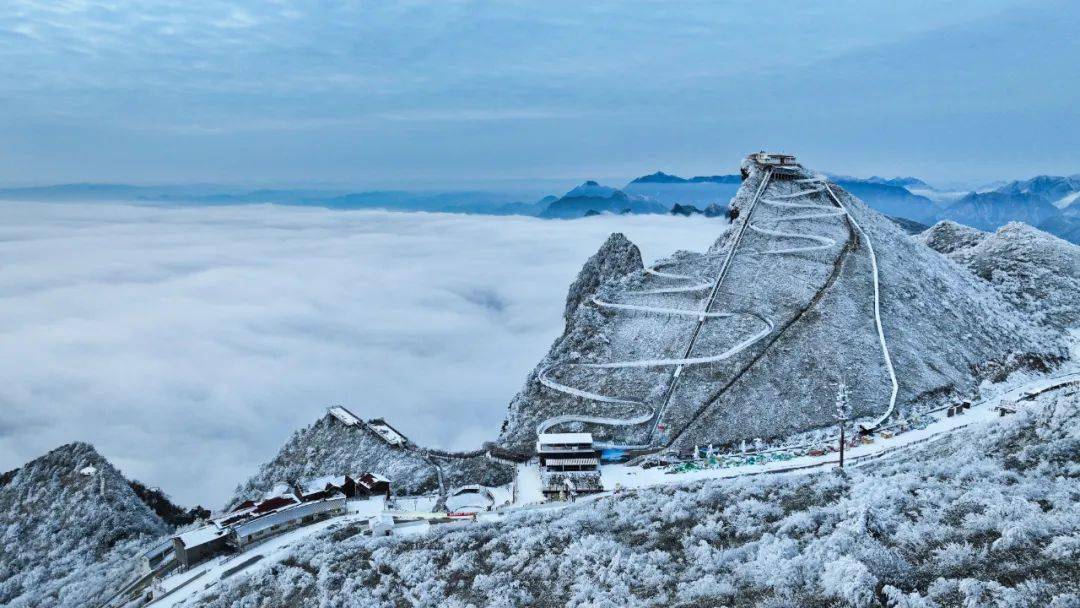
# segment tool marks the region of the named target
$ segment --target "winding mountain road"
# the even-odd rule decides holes
[[[851,215],[824,178],[818,178],[824,185],[825,190],[836,205],[843,209],[847,218],[856,229],[866,242],[872,266],[873,289],[874,295],[874,314],[877,333],[884,360],[891,382],[891,392],[888,406],[885,412],[870,425],[862,427],[868,431],[875,430],[891,417],[895,409],[898,392],[898,381],[884,333],[880,312],[881,304],[878,263],[871,239]]]
[[[685,366],[712,364],[732,358],[769,336],[776,328],[774,321],[756,313],[742,311],[710,312],[718,292],[732,265],[732,261],[747,231],[769,237],[810,241],[810,245],[765,250],[759,253],[767,255],[788,255],[828,249],[836,246],[837,240],[826,236],[778,229],[776,223],[844,218],[868,246],[873,271],[874,313],[879,341],[892,386],[888,404],[883,414],[868,429],[877,428],[892,415],[895,408],[898,384],[880,319],[880,293],[877,260],[868,236],[857,223],[823,177],[800,179],[796,183],[818,186],[785,194],[764,197],[772,177],[772,168],[763,167],[763,176],[727,251],[723,255],[724,259],[716,278],[705,282],[702,277],[666,272],[656,267],[646,268],[646,274],[665,279],[689,282],[689,285],[623,292],[624,296],[689,293],[711,289],[702,309],[691,309],[608,301],[594,296],[591,301],[600,308],[674,316],[697,317],[697,323],[682,357],[593,363],[557,362],[541,370],[538,375],[539,383],[551,390],[592,402],[634,406],[640,411],[623,417],[565,414],[542,420],[536,431],[542,433],[562,424],[583,423],[610,426],[635,426],[652,421],[647,444],[629,445],[598,442],[600,446],[639,450],[663,448],[657,440],[658,428],[671,401]],[[643,400],[634,397],[613,395],[573,386],[553,378],[560,371],[579,369],[655,368],[673,367],[663,400],[655,409]],[[752,318],[759,326],[758,330],[722,352],[697,357],[691,356],[703,326],[708,320],[737,318]],[[810,212],[769,218],[752,222],[754,211],[759,203],[780,210],[802,210]],[[816,194],[826,194],[834,206],[798,201]]]
[[[716,363],[732,357],[753,345],[773,331],[774,325],[771,320],[756,314],[741,312],[709,312],[747,227],[755,206],[766,189],[771,178],[771,170],[767,169],[747,210],[746,218],[739,226],[718,273],[714,281],[702,283],[700,277],[664,272],[656,268],[645,269],[647,274],[668,279],[696,282],[688,286],[624,292],[629,295],[690,292],[711,289],[703,308],[695,310],[609,302],[593,297],[591,301],[599,307],[657,314],[697,317],[697,324],[682,357],[600,363],[584,363],[558,362],[541,370],[537,378],[543,386],[555,391],[596,402],[639,406],[643,411],[639,414],[622,418],[576,414],[566,414],[545,419],[537,427],[537,433],[543,433],[558,425],[572,422],[598,424],[608,426],[635,426],[654,420],[648,445],[603,444],[609,447],[617,447],[625,449],[644,449],[653,447],[657,426],[668,405],[684,366]],[[615,369],[636,367],[673,367],[672,376],[661,407],[656,411],[640,399],[607,395],[570,386],[552,379],[550,373],[562,369]],[[762,325],[759,330],[723,352],[699,357],[692,357],[691,353],[706,319],[731,318],[739,316],[751,317]]]

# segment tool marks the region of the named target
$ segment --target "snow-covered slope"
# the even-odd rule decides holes
[[[465,458],[426,458],[416,446],[395,447],[387,443],[363,425],[347,426],[328,413],[312,425],[296,432],[272,460],[262,465],[256,474],[238,487],[230,504],[259,497],[279,483],[292,484],[301,480],[330,475],[357,474],[372,471],[389,479],[395,494],[415,494],[438,491],[439,487],[436,463],[441,470],[448,487],[471,483],[484,483],[488,485],[501,485],[512,481],[512,469],[494,462],[481,455]]]
[[[521,511],[499,522],[439,527],[420,537],[370,539],[355,525],[300,541],[282,564],[233,577],[206,593],[197,604],[211,608],[246,606],[277,608],[325,604],[344,608],[403,605],[462,607],[686,606],[858,608],[1067,607],[1080,603],[1080,480],[1076,468],[1080,431],[1080,400],[1075,390],[1044,395],[1014,415],[840,474],[754,477],[641,490],[559,510]]]
[[[1080,247],[1020,222],[1007,224],[993,233],[985,233],[952,223],[942,222],[919,236],[927,245],[945,254],[991,284],[1011,303],[1026,313],[1035,321],[1060,329],[1080,326]]]
[[[1072,208],[1077,201],[1080,200],[1080,178],[1077,178],[1077,189],[1064,195],[1053,202],[1054,206],[1060,209]]]
[[[93,605],[104,599],[132,574],[133,557],[153,539],[169,531],[167,525],[138,498],[122,475],[88,444],[74,443],[58,448],[20,468],[9,483],[0,488],[0,605],[12,607],[80,607]]]
[[[949,254],[975,246],[987,237],[989,233],[949,220],[944,220],[934,225],[919,235],[919,239],[928,246],[942,254]]]
[[[550,203],[540,216],[546,218],[577,218],[586,216],[589,212],[632,213],[665,213],[670,209],[670,205],[665,205],[643,196],[632,196],[620,190],[599,184],[590,180],[571,190],[562,197]]]
[[[647,271],[639,268],[625,245],[606,244],[589,264],[611,269],[596,288],[572,288],[567,307],[574,309],[566,328],[510,406],[501,442],[527,449],[542,421],[557,418],[556,430],[584,429],[618,444],[679,446],[778,437],[832,423],[836,383],[842,379],[850,388],[856,416],[881,416],[890,408],[891,380],[875,322],[873,245],[880,281],[880,316],[899,386],[897,405],[902,410],[968,392],[984,378],[1015,366],[1052,364],[1063,352],[1051,332],[1037,326],[1007,302],[992,287],[904,234],[895,224],[834,185],[829,186],[850,214],[849,220],[817,183],[770,182],[756,207],[753,202],[764,175],[755,168],[732,203],[743,211],[738,221],[705,253],[678,252]],[[652,414],[649,422],[618,425],[587,422],[582,417],[637,421]],[[727,265],[730,244],[739,243]]]
[[[925,224],[904,218],[892,216],[886,216],[906,233],[912,235],[922,233],[930,227]]]

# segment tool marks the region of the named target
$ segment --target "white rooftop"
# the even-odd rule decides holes
[[[582,444],[584,443],[593,444],[593,439],[591,433],[542,433],[538,435],[538,444]]]
[[[204,544],[212,541],[220,537],[225,534],[225,530],[219,528],[215,525],[208,525],[184,533],[177,536],[181,541],[184,547],[188,548]]]
[[[308,480],[303,483],[304,492],[308,494],[325,490],[327,485],[332,485],[340,488],[345,485],[345,475],[328,475]]]
[[[290,486],[283,482],[274,483],[274,486],[263,494],[263,500],[291,494],[292,490]]]
[[[146,549],[139,555],[150,557],[168,552],[173,550],[173,544],[171,538],[167,538]]]
[[[389,482],[389,479],[377,473],[371,472],[370,472],[366,474],[368,475],[376,481]]]
[[[294,522],[306,516],[320,513],[337,508],[343,508],[345,504],[345,495],[338,494],[329,498],[310,502],[291,505],[237,524],[233,527],[239,536],[247,536],[282,523]]]
[[[401,445],[406,442],[406,438],[386,424],[381,422],[368,421],[367,423],[368,427],[379,435],[386,441],[394,445]]]
[[[348,426],[352,426],[360,423],[360,419],[353,414],[343,406],[333,406],[328,408],[328,412],[335,417]]]

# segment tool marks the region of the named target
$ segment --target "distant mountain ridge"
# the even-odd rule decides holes
[[[112,183],[68,183],[62,184],[0,188],[0,200],[55,201],[149,200],[166,197],[182,196],[195,197],[228,196],[238,196],[251,191],[242,187],[210,184],[174,185],[154,185],[150,186]]]
[[[684,215],[689,211],[688,207],[693,207],[699,210],[726,208],[728,203],[738,190],[741,183],[741,176],[737,174],[727,175],[698,176],[687,178],[659,171],[633,179],[623,189],[627,194],[647,197],[665,205],[672,209],[678,208],[675,214]],[[714,212],[704,213],[711,216],[723,214]]]
[[[620,189],[589,181],[559,197],[547,196],[529,203],[514,195],[480,190],[435,191],[377,190],[357,192],[314,189],[252,189],[236,186],[208,184],[148,186],[110,183],[77,183],[0,189],[0,200],[53,201],[131,201],[143,203],[222,205],[266,203],[344,209],[373,209],[495,215],[519,215],[549,218],[574,218],[605,213],[668,213],[678,204],[678,215],[697,215],[689,209],[724,209],[738,190],[741,178],[738,174],[685,177],[661,171],[634,178]],[[886,215],[927,225],[946,219],[984,230],[994,230],[1012,221],[1022,221],[1074,243],[1080,243],[1080,174],[1065,176],[1040,175],[1029,179],[999,182],[969,193],[937,190],[923,180],[912,176],[859,178],[848,176],[831,176],[836,183]]]
[[[418,211],[504,215],[536,215],[551,202],[545,199],[530,203],[521,201],[515,196],[507,193],[469,190],[457,191],[431,191],[375,190],[359,192],[315,189],[276,189],[268,188],[250,189],[233,186],[199,185],[189,186],[181,185],[141,186],[118,184],[91,184],[87,183],[7,188],[0,188],[0,200],[47,202],[98,202],[119,201],[152,204],[191,204],[212,206],[223,205],[275,204],[343,209],[383,209],[397,211]]]
[[[1027,180],[1019,180],[1007,183],[993,190],[971,193],[961,198],[942,211],[941,219],[950,219],[983,230],[994,230],[1012,221],[1021,221],[1074,243],[1080,242],[1080,205],[1075,204],[1080,197],[1080,175],[1064,176],[1041,175]]]
[[[1015,193],[1011,194],[1000,191],[993,191],[984,193],[970,193],[945,209],[941,214],[942,218],[951,220],[983,230],[993,230],[1002,225],[1011,221],[1022,221],[1036,227],[1059,213],[1057,208],[1042,196],[1030,193]]]
[[[1069,176],[1056,176],[1042,175],[1026,180],[1011,182],[996,190],[1001,193],[1011,195],[1032,195],[1039,196],[1052,201],[1060,208],[1070,206],[1076,199],[1074,195],[1080,191],[1080,174]],[[1063,201],[1067,201],[1059,205]]]
[[[852,178],[837,178],[836,183],[864,201],[874,209],[887,215],[907,219],[926,224],[935,221],[938,210],[933,201],[924,196],[913,194],[906,187],[895,182],[912,180],[922,182],[913,178],[896,178],[892,180],[883,180],[879,178],[862,179]]]
[[[739,184],[741,181],[741,176],[737,175],[727,175],[697,176],[689,178],[683,178],[679,176],[658,171],[658,172],[636,178],[629,183],[712,183]]]
[[[838,184],[862,199],[875,209],[893,217],[929,224],[944,220],[949,220],[981,230],[993,231],[1011,222],[1020,221],[1074,243],[1080,242],[1080,175],[1064,176],[1039,175],[1030,179],[999,183],[993,187],[963,194],[943,192],[932,199],[919,193],[934,193],[934,188],[922,180],[912,177],[883,178],[875,176],[866,179],[840,176],[834,178]]]
[[[913,188],[922,189],[934,189],[923,180],[913,177],[904,177],[884,178],[877,176],[872,176],[865,181],[886,185],[903,187],[909,189]]]
[[[600,213],[667,213],[670,208],[646,196],[632,195],[616,188],[600,185],[597,181],[589,180],[567,192],[564,196],[551,203],[538,215],[542,218],[554,218],[567,219],[583,217]]]

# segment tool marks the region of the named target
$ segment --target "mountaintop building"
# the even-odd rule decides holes
[[[550,498],[573,498],[578,494],[602,491],[599,468],[600,458],[590,433],[540,433],[538,437],[536,451],[538,456],[544,495]]]

